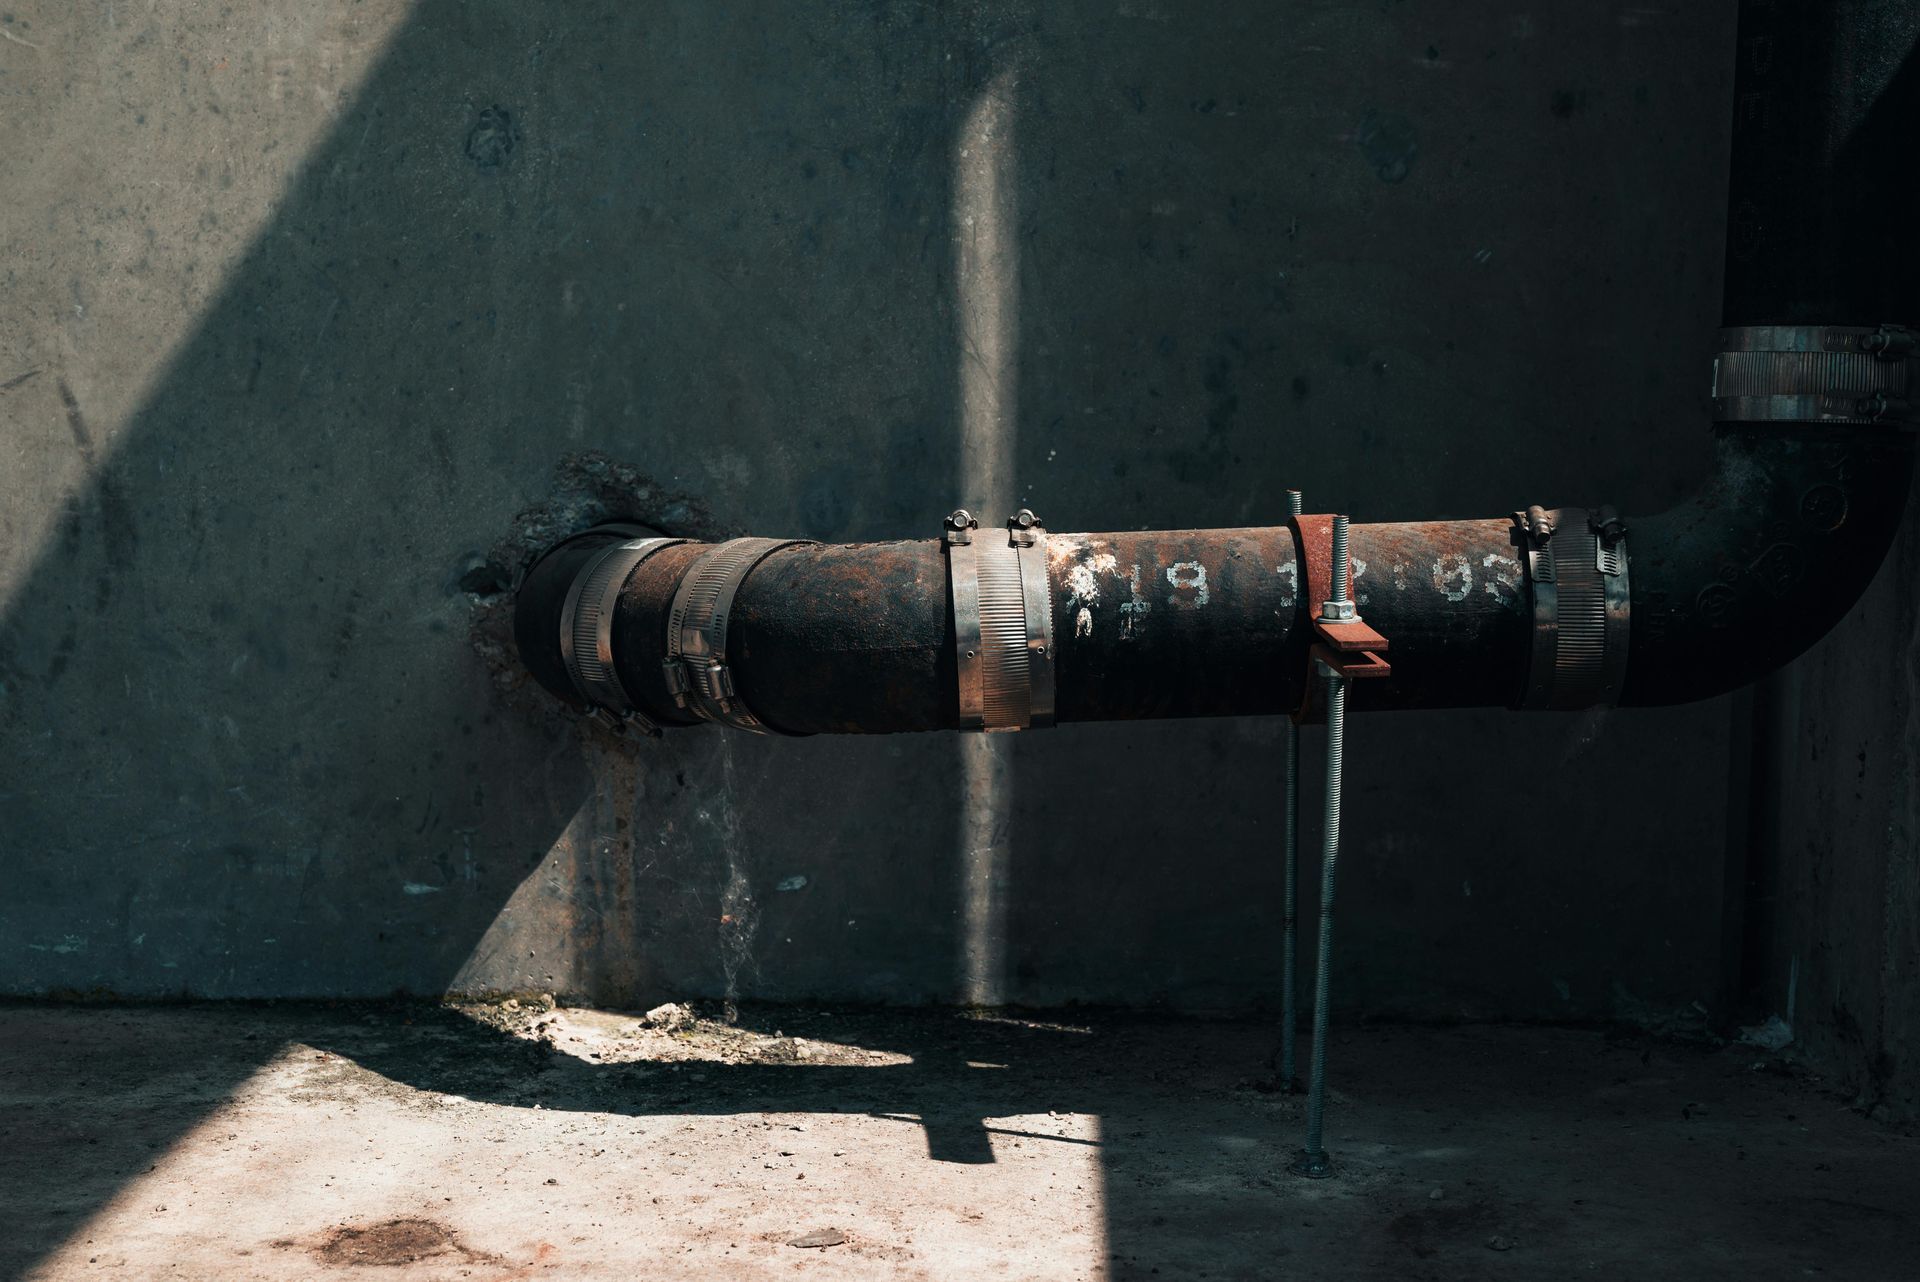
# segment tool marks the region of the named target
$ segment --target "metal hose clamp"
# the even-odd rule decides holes
[[[1914,332],[1900,326],[1883,325],[1876,327],[1818,326],[1755,326],[1721,329],[1713,379],[1713,401],[1716,420],[1739,422],[1811,422],[1901,425],[1920,425],[1920,406],[1915,405],[1915,367],[1920,351]]]
[[[755,733],[775,733],[743,704],[726,663],[729,618],[735,595],[749,573],[768,556],[785,547],[808,544],[810,540],[743,538],[721,543],[702,555],[683,575],[671,608],[664,670],[677,705],[706,720]]]
[[[953,607],[960,728],[995,732],[1053,725],[1055,716],[1052,596],[1043,523],[1025,508],[1008,520],[1005,544],[994,538],[975,539],[978,522],[964,508],[948,516],[943,527]]]
[[[1625,674],[1631,628],[1629,569],[1625,525],[1611,508],[1546,510],[1537,505],[1515,515],[1515,541],[1524,551],[1533,604],[1532,648],[1527,686],[1519,706],[1531,709],[1575,709],[1616,703]]]
[[[577,691],[589,707],[589,716],[616,730],[634,729],[657,737],[660,728],[640,711],[620,681],[613,661],[612,626],[619,593],[634,569],[655,552],[689,540],[669,537],[641,537],[610,544],[595,555],[573,580],[563,606],[560,623],[560,642],[564,665]],[[638,527],[602,527],[619,534],[635,531]]]

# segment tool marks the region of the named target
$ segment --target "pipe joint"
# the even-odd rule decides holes
[[[1005,540],[974,536],[979,523],[962,508],[946,519],[943,530],[950,593],[960,729],[992,732],[1051,726],[1055,718],[1055,648],[1045,524],[1026,508],[1007,520]]]
[[[677,588],[669,618],[664,666],[669,689],[677,706],[707,721],[760,734],[779,733],[750,711],[737,689],[727,665],[729,619],[736,594],[750,572],[772,554],[810,541],[741,537],[712,547],[686,571]]]
[[[1713,376],[1713,407],[1719,422],[1869,424],[1911,428],[1920,424],[1920,405],[1914,400],[1920,381],[1915,375],[1920,355],[1915,333],[1904,326],[1885,324],[1874,327],[1823,325],[1764,325],[1721,329]]]
[[[1631,630],[1631,604],[1625,524],[1611,508],[1546,510],[1536,505],[1514,515],[1514,543],[1520,548],[1532,596],[1532,643],[1526,684],[1520,708],[1566,710],[1617,702],[1626,671]]]
[[[608,544],[597,552],[572,582],[561,613],[560,646],[567,673],[590,715],[615,731],[635,730],[649,736],[659,736],[659,726],[641,711],[620,680],[614,657],[612,631],[615,609],[620,591],[635,569],[653,553],[689,540],[667,537],[639,537]],[[620,527],[603,527],[608,532],[617,532]]]

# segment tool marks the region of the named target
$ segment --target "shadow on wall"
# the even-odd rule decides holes
[[[884,6],[739,17],[706,5],[569,11],[427,2],[410,15],[140,410],[112,438],[90,410],[108,373],[100,354],[74,349],[6,391],[6,409],[70,440],[91,476],[0,616],[0,749],[10,754],[0,955],[6,989],[222,996],[541,988],[614,1003],[745,990],[764,998],[917,1001],[951,995],[964,942],[955,855],[973,838],[953,739],[783,741],[690,732],[647,747],[643,765],[583,750],[559,718],[507,716],[466,641],[472,563],[572,452],[599,449],[712,501],[730,526],[837,540],[912,533],[970,495],[958,444],[970,331],[957,320],[957,154],[972,105],[1017,62],[1009,376],[1019,383],[1006,483],[1061,529],[1274,521],[1284,477],[1318,497],[1365,491],[1377,517],[1500,510],[1592,472],[1624,510],[1650,509],[1691,477],[1621,481],[1618,400],[1579,396],[1578,334],[1615,334],[1592,367],[1666,369],[1711,301],[1709,255],[1648,256],[1649,237],[1687,246],[1721,198],[1712,136],[1657,151],[1659,114],[1706,119],[1682,70],[1721,30],[1705,17],[1648,35],[1594,16],[1555,30],[1465,11],[1436,33],[1310,4],[1198,24],[1019,5]],[[1634,753],[1609,738],[1606,789],[1566,770],[1534,786],[1569,834],[1616,823],[1605,849],[1546,864],[1467,829],[1510,804],[1512,759],[1579,761],[1611,723],[1466,713],[1368,739],[1352,826],[1355,999],[1386,1009],[1588,1016],[1608,1010],[1611,974],[1673,1006],[1712,988],[1712,944],[1676,962],[1665,943],[1717,912],[1718,871],[1659,852],[1712,847],[1720,799],[1686,782],[1689,764],[1720,749],[1718,712],[1639,713]],[[1269,850],[1276,725],[1082,727],[1013,744],[1002,896],[1010,997],[1242,1006],[1272,991],[1278,873]],[[1544,227],[1580,217],[1580,262],[1551,233],[1485,260],[1454,242],[1513,204],[1523,182]],[[1363,128],[1378,94],[1400,101],[1429,139],[1384,180]],[[1647,52],[1647,87],[1561,113],[1554,79],[1613,74]],[[1665,207],[1606,208],[1621,175],[1667,166],[1697,178]],[[1492,453],[1443,448],[1548,407],[1584,420]],[[1672,448],[1668,410],[1696,398],[1647,390],[1644,435]],[[1580,315],[1528,302],[1560,278],[1589,301]],[[1665,916],[1623,941],[1612,919],[1652,902]],[[1607,798],[1647,798],[1625,828]],[[1424,405],[1418,438],[1386,430]],[[1442,819],[1416,833],[1398,818],[1410,808]],[[1438,53],[1473,49],[1479,79]],[[1563,357],[1546,380],[1532,352]]]
[[[426,3],[407,21],[143,407],[110,441],[88,411],[89,370],[55,365],[10,391],[12,413],[61,421],[91,474],[0,619],[0,746],[8,756],[0,944],[6,989],[223,996],[443,991],[449,984],[586,993],[607,1001],[730,988],[753,932],[722,928],[760,878],[751,835],[784,827],[840,905],[875,996],[930,998],[947,989],[938,964],[903,977],[885,958],[939,953],[946,884],[915,869],[915,851],[950,849],[954,800],[922,787],[936,744],[826,743],[740,743],[694,732],[648,747],[645,763],[585,752],[563,717],[507,714],[469,645],[465,574],[569,452],[601,446],[686,489],[737,473],[721,490],[742,523],[834,539],[896,529],[949,503],[948,134],[990,43],[969,26],[914,7],[730,19],[705,7],[606,6],[561,18],[509,6]],[[906,902],[898,929],[864,907]],[[830,777],[837,805],[823,812],[813,797]],[[780,929],[777,898],[760,924]]]
[[[752,834],[786,829],[848,939],[844,955],[816,959],[873,996],[928,1001],[951,991],[951,879],[927,876],[916,854],[952,848],[953,792],[922,787],[947,744],[740,742],[692,732],[649,746],[645,762],[585,750],[567,718],[507,712],[468,637],[473,567],[519,509],[542,500],[561,456],[596,448],[639,462],[671,487],[718,492],[740,523],[838,539],[893,531],[950,506],[949,132],[992,42],[933,8],[765,8],[748,21],[710,6],[593,6],[568,12],[431,0],[414,8],[206,311],[136,412],[114,431],[89,409],[112,356],[54,342],[64,356],[7,383],[5,412],[66,435],[88,473],[0,617],[0,989],[237,997],[489,988],[575,992],[616,1004],[658,993],[723,993],[752,978],[755,934],[779,939],[790,894],[756,908],[750,891],[789,876]],[[141,1132],[147,1150],[167,1147],[275,1049],[247,1046],[156,1057],[154,1076],[192,1072],[197,1088]],[[81,1147],[37,1153],[71,1229],[120,1187]],[[101,27],[102,62],[145,66],[156,29]],[[278,72],[266,51],[234,51],[262,94]],[[161,57],[156,103],[200,83]],[[127,215],[107,197],[88,216],[102,225]],[[147,227],[150,246],[185,233]]]

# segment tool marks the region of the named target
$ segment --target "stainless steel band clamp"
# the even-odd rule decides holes
[[[742,702],[726,663],[728,622],[735,595],[748,574],[768,556],[781,549],[812,541],[765,538],[740,538],[719,544],[703,554],[683,575],[671,607],[664,664],[667,681],[677,705],[706,720],[757,733],[778,733],[759,720]]]
[[[1051,726],[1055,717],[1053,617],[1045,526],[1026,508],[1007,521],[1005,542],[997,536],[977,536],[978,521],[962,508],[946,518],[943,531],[953,609],[960,729],[1002,731]]]
[[[1913,331],[1901,326],[1883,325],[1876,327],[1818,326],[1755,326],[1721,329],[1714,366],[1713,403],[1718,422],[1815,422],[1904,425],[1920,424],[1920,406],[1915,403],[1920,346]]]
[[[589,705],[588,717],[615,731],[635,730],[651,736],[659,736],[660,728],[637,708],[618,678],[612,653],[612,626],[619,593],[635,568],[657,551],[689,540],[669,537],[639,537],[613,543],[602,549],[574,579],[562,608],[560,642],[565,668],[582,699]],[[623,533],[631,532],[628,527],[606,527]]]
[[[1519,706],[1531,709],[1574,709],[1617,702],[1627,664],[1631,617],[1629,570],[1625,525],[1611,508],[1546,510],[1536,505],[1515,515],[1514,539],[1524,555],[1533,608],[1532,648],[1526,689]]]

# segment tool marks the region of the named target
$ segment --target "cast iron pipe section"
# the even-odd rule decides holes
[[[1914,461],[1912,336],[1881,323],[1909,318],[1920,292],[1910,239],[1919,207],[1905,131],[1916,117],[1920,0],[1751,0],[1741,6],[1724,323],[1715,392],[1718,474],[1694,500],[1654,517],[1534,507],[1498,519],[1353,525],[1354,591],[1371,626],[1392,641],[1392,675],[1354,686],[1354,709],[1671,703],[1709,697],[1748,683],[1800,654],[1844,616],[1879,566],[1902,516]],[[839,546],[769,541],[743,546],[667,541],[610,555],[637,532],[590,533],[562,544],[530,570],[517,596],[516,631],[523,661],[542,685],[576,707],[600,706],[649,728],[715,720],[785,733],[883,733],[979,726],[984,689],[987,728],[1058,722],[1292,712],[1302,707],[1308,677],[1310,548],[1298,527],[1049,535],[1031,520],[1004,531],[949,520],[939,539]]]
[[[1055,718],[1059,722],[1288,712],[1300,704],[1307,678],[1308,600],[1292,530],[1275,528],[1055,535],[1045,541],[1053,594]],[[742,701],[773,729],[788,733],[882,733],[959,727],[958,681],[948,563],[939,540],[853,545],[794,545],[769,555],[740,583],[728,623],[727,664]],[[1367,684],[1363,706],[1434,707],[1507,703],[1519,696],[1531,629],[1509,520],[1351,527],[1353,557],[1364,568],[1356,587],[1371,623],[1394,640],[1394,676]],[[612,662],[638,710],[661,726],[697,724],[698,716],[676,705],[663,669],[673,602],[688,569],[711,545],[687,543],[663,548],[639,564],[620,590],[612,622]],[[537,564],[520,589],[516,623],[522,659],[544,686],[576,706],[585,707],[560,654],[560,620],[570,587],[613,537],[591,534],[569,542]]]

